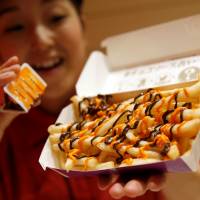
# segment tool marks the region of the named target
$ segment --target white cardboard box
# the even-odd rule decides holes
[[[98,94],[111,94],[122,99],[139,92],[144,89],[152,87],[158,87],[170,88],[183,86],[192,84],[197,79],[197,75],[200,70],[200,56],[196,55],[194,57],[193,52],[197,53],[200,49],[200,26],[196,26],[200,23],[200,15],[191,17],[132,32],[109,38],[103,41],[103,46],[107,48],[107,54],[97,51],[93,52],[89,58],[76,85],[77,95],[82,96],[95,96]],[[48,139],[40,156],[39,162],[44,169],[50,168],[66,176],[74,175],[106,173],[112,171],[134,171],[148,169],[174,172],[195,171],[198,169],[200,156],[200,133],[194,141],[191,151],[185,154],[180,159],[148,164],[128,167],[114,169],[84,172],[73,171],[67,172],[58,168],[58,162],[54,156]],[[70,122],[74,120],[73,110],[71,104],[63,109],[57,121],[63,123]],[[148,63],[161,60],[165,60],[164,62],[160,62],[149,65],[144,65],[141,63]],[[179,59],[169,60],[170,59],[183,56]],[[191,57],[184,57],[186,55]]]

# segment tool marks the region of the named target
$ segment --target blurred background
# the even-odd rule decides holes
[[[88,39],[88,47],[89,51],[96,49],[99,49],[101,41],[106,37],[125,32],[149,26],[161,23],[180,18],[200,13],[200,0],[85,0],[84,13],[86,20],[86,36]]]
[[[86,36],[88,40],[88,53],[96,49],[100,49],[100,42],[106,37],[129,31],[134,30],[180,18],[185,17],[196,14],[200,14],[200,0],[85,0],[84,14],[86,19]],[[185,174],[167,174],[167,186],[165,190],[169,200],[200,200],[200,175],[192,173]]]

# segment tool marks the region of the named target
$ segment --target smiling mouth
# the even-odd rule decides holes
[[[40,72],[44,71],[51,70],[60,66],[64,63],[64,59],[62,58],[58,58],[52,61],[45,62],[41,64],[33,64],[31,65],[36,71]]]

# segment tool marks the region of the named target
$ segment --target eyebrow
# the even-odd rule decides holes
[[[7,7],[1,10],[0,11],[0,17],[8,13],[11,13],[16,11],[20,9],[19,8],[15,6],[9,6],[11,7]]]

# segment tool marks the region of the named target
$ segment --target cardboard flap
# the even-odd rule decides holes
[[[196,137],[194,141],[193,140],[192,148],[189,152],[185,153],[186,154],[182,156],[182,158],[187,165],[193,170],[191,171],[197,171],[199,169],[200,153],[199,154],[200,150],[200,131],[199,133]]]
[[[106,48],[108,57],[109,66],[112,68],[132,67],[137,65],[148,64],[162,61],[166,60],[180,57],[189,56],[200,53],[200,15],[193,16],[165,23],[153,26],[112,37],[106,39],[102,42],[102,46]]]
[[[56,168],[58,167],[57,162],[59,162],[55,160],[58,159],[54,156],[52,151],[51,146],[49,139],[48,139],[45,144],[41,153],[39,160],[39,162],[43,169],[46,170],[47,167],[52,168]]]
[[[59,168],[59,161],[57,157],[56,155],[55,157],[53,150],[52,152],[51,144],[49,140],[50,139],[48,139],[45,144],[41,153],[39,160],[39,162],[43,169],[46,170],[47,166],[49,168]],[[72,107],[72,105],[70,104],[62,110],[56,122],[57,123],[69,123],[74,121],[74,115]]]
[[[94,96],[99,93],[101,93],[100,89],[104,83],[104,78],[107,77],[107,76],[109,72],[108,72],[106,56],[102,53],[98,51],[94,51],[90,56],[82,72],[76,85],[76,89],[77,95],[82,96]]]
[[[99,94],[107,94],[120,93],[130,91],[144,90],[145,89],[161,86],[166,86],[175,85],[180,83],[189,82],[197,80],[197,76],[200,71],[200,56],[195,56],[172,60],[149,65],[137,66],[132,68],[116,70],[111,70],[107,60],[109,58],[101,52],[94,51],[91,55],[88,61],[84,67],[83,71],[77,83],[76,87],[77,91],[77,95],[82,96],[95,96]]]

